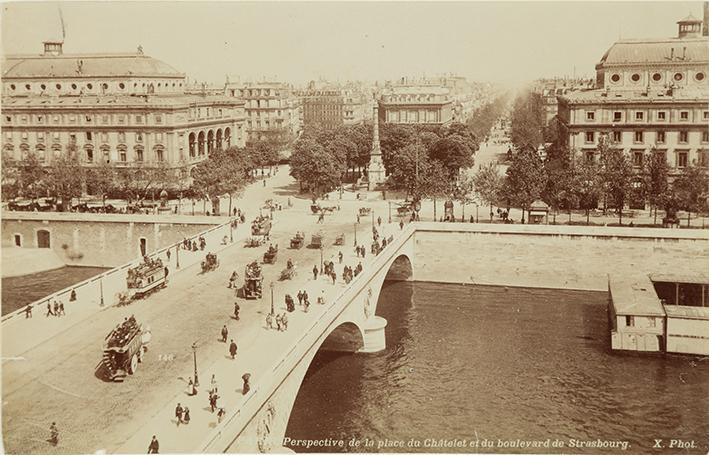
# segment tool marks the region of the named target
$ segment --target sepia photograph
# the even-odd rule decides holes
[[[243,453],[618,454],[709,455],[709,1],[18,1],[0,1],[1,141],[1,453],[15,455]]]

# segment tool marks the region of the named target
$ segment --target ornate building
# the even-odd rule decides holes
[[[453,120],[453,103],[449,95],[449,89],[442,87],[425,85],[421,86],[407,85],[390,86],[383,91],[379,103],[379,114],[380,120],[386,123],[446,125]]]
[[[75,149],[83,166],[90,166],[104,162],[116,167],[168,166],[185,178],[195,164],[205,159],[210,151],[232,145],[243,146],[245,137],[244,124],[244,102],[221,95],[188,94],[185,75],[163,62],[143,54],[142,49],[132,54],[62,54],[62,42],[45,42],[42,55],[7,55],[2,62],[2,151],[18,161],[33,151],[42,163],[50,164],[55,157]]]
[[[286,132],[294,138],[299,136],[302,130],[299,112],[300,106],[300,99],[294,96],[291,87],[284,83],[278,82],[250,82],[244,83],[227,81],[225,92],[227,96],[244,100],[247,120],[246,126],[247,140],[256,140],[275,133]]]
[[[703,167],[709,167],[709,45],[709,37],[701,35],[701,21],[690,16],[678,22],[678,37],[665,39],[625,40],[614,43],[596,66],[596,89],[575,92],[559,97],[559,117],[565,127],[567,142],[570,148],[589,160],[597,160],[599,141],[605,140],[629,154],[636,169],[640,170],[649,153],[659,153],[665,155],[671,170],[671,175],[676,175],[692,162]]]

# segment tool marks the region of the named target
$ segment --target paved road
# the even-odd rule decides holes
[[[205,434],[217,420],[207,409],[206,386],[215,370],[227,412],[233,411],[240,396],[241,374],[249,370],[257,382],[260,365],[269,360],[265,346],[276,351],[319,313],[315,304],[307,314],[299,311],[290,314],[289,331],[280,333],[264,330],[264,316],[269,311],[268,284],[275,281],[276,312],[283,312],[285,292],[295,295],[299,288],[306,288],[313,302],[322,288],[331,296],[339,287],[323,280],[313,281],[311,268],[320,262],[320,251],[311,249],[287,250],[288,241],[296,229],[305,231],[307,241],[316,228],[316,217],[310,213],[309,201],[292,197],[295,207],[276,213],[272,241],[281,247],[277,264],[263,266],[265,291],[262,301],[239,301],[242,309],[241,321],[232,320],[234,293],[226,287],[229,274],[236,269],[242,277],[245,264],[262,256],[267,246],[253,249],[243,248],[243,240],[250,235],[240,226],[235,235],[235,243],[220,254],[220,269],[201,275],[198,265],[173,274],[167,288],[145,300],[136,302],[127,307],[106,309],[77,324],[61,319],[35,317],[35,323],[27,322],[28,337],[43,324],[66,324],[65,330],[36,347],[21,353],[22,360],[5,360],[3,367],[3,437],[7,453],[45,453],[51,448],[46,440],[50,422],[57,421],[60,431],[61,444],[52,453],[85,453],[103,449],[112,452],[141,452],[146,450],[151,434],[159,434],[162,452],[178,451]],[[153,336],[150,348],[137,373],[122,383],[107,383],[95,376],[95,370],[101,359],[102,340],[116,324],[131,314],[151,327]],[[362,203],[342,201],[342,210],[327,218],[320,228],[327,237],[325,258],[339,251],[332,244],[336,233],[346,232],[345,263],[357,265],[351,248],[356,210]],[[294,184],[286,172],[279,172],[264,189],[260,184],[248,189],[239,204],[253,218],[263,200],[274,196],[284,202]],[[198,361],[202,386],[196,398],[184,395],[187,381],[193,370],[191,344],[198,343]],[[169,420],[177,400],[190,407],[193,421],[188,428],[178,428]],[[229,327],[230,335],[240,347],[238,361],[227,359],[227,346],[217,340],[223,323]],[[297,263],[299,274],[296,281],[278,282],[277,278],[289,256]],[[363,219],[358,234],[360,242],[371,235],[370,219]],[[382,202],[369,202],[378,207],[383,219],[385,212]]]

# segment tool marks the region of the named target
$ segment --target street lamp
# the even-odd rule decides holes
[[[180,248],[180,244],[177,244],[176,247],[176,269],[178,269],[180,268],[179,255]]]
[[[275,285],[272,281],[269,286],[271,291],[271,303],[270,314],[273,315],[275,314],[274,307],[274,291]]]
[[[104,298],[103,285],[103,281],[102,279],[99,281],[100,285],[100,306],[104,306]]]
[[[322,274],[324,270],[323,267],[323,249],[321,244],[320,249],[320,274]]]
[[[354,227],[354,245],[356,248],[357,244],[357,225],[355,222]]]
[[[195,202],[193,198],[192,200],[192,216],[196,215],[195,214]]]
[[[198,374],[197,369],[197,362],[196,355],[197,345],[196,341],[192,344],[194,363],[194,386],[197,387],[199,386]]]
[[[388,204],[389,214],[388,218],[388,222],[390,223],[392,222],[391,213],[391,203],[389,200]]]
[[[479,216],[478,218],[479,213],[478,208],[479,210],[479,206],[476,202],[476,223],[479,223]]]
[[[233,221],[230,217],[230,242],[233,243]]]

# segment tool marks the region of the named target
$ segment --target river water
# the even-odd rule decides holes
[[[709,436],[709,359],[655,355],[620,354],[610,352],[605,293],[593,292],[398,282],[387,282],[381,294],[377,314],[387,319],[387,351],[368,355],[319,352],[307,373],[292,412],[286,436],[295,439],[319,440],[327,438],[344,441],[344,447],[313,448],[309,451],[344,452],[621,453],[650,453],[656,437],[668,446],[671,438],[693,441],[697,449],[678,453],[707,453]],[[428,439],[438,440],[465,447],[434,447]],[[357,447],[348,446],[353,439],[361,442]]]
[[[104,272],[110,269],[100,267],[67,266],[56,269],[17,277],[2,278],[2,315],[9,313],[43,297]]]

